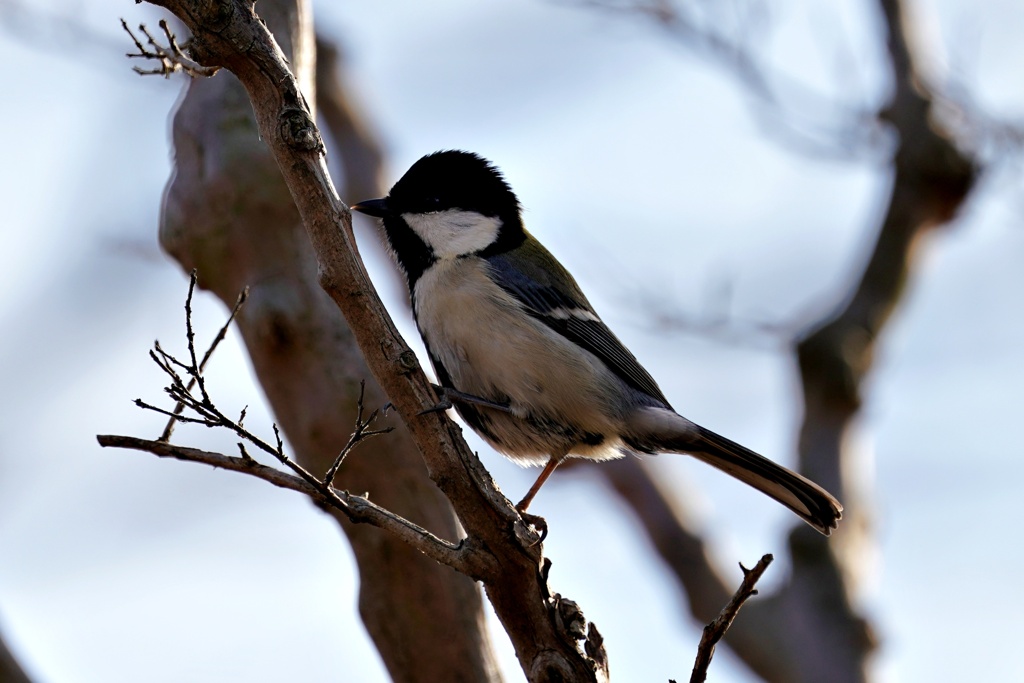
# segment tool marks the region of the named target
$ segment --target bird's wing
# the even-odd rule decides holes
[[[486,257],[495,281],[501,288],[520,302],[528,314],[598,358],[616,375],[631,387],[652,397],[668,407],[668,402],[655,381],[631,353],[599,318],[568,271],[536,240],[529,238],[524,244],[512,251]]]

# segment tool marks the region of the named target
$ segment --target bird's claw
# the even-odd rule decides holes
[[[542,516],[531,514],[521,510],[517,507],[517,511],[523,521],[526,525],[534,528],[540,537],[530,545],[536,545],[543,542],[546,538],[548,534],[548,526],[546,521]]]

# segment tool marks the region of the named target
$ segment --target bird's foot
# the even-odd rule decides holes
[[[546,538],[548,534],[548,526],[546,520],[541,516],[528,513],[520,509],[517,505],[517,511],[523,521],[527,526],[532,527],[539,534],[539,538],[530,545],[535,545],[543,542]]]

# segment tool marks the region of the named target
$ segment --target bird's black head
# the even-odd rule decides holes
[[[498,169],[487,160],[470,152],[452,150],[437,152],[423,157],[415,163],[391,189],[388,200],[403,212],[425,213],[453,209],[477,212],[485,216],[505,218],[510,217],[518,218],[520,209],[518,200]]]
[[[482,157],[469,152],[449,150],[436,152],[419,159],[392,188],[387,198],[358,202],[352,209],[383,219],[388,239],[401,266],[406,271],[411,289],[421,274],[438,258],[499,253],[517,247],[525,239],[518,200],[498,169]]]

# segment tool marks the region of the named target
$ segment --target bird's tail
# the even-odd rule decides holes
[[[788,508],[824,535],[829,536],[842,516],[843,507],[835,497],[810,480],[777,464],[741,445],[689,421],[669,411],[658,409],[646,409],[640,421],[644,424],[643,435],[625,440],[640,450],[659,452],[676,452],[689,454],[717,468],[767,495]]]

